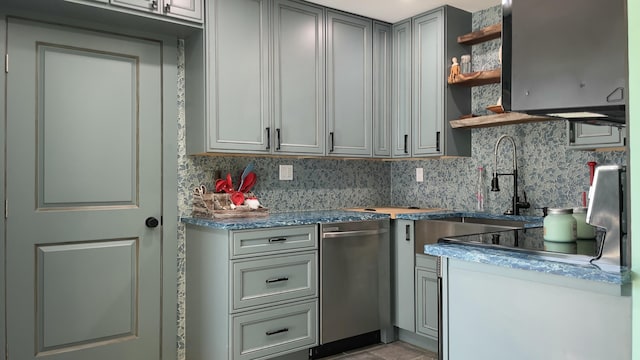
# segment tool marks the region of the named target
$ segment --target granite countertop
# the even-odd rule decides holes
[[[303,225],[321,223],[356,221],[386,219],[390,219],[389,214],[372,212],[366,212],[342,210],[320,210],[316,211],[299,211],[293,212],[271,213],[267,217],[253,218],[211,219],[207,219],[191,217],[184,217],[180,219],[183,223],[218,229],[238,230],[241,229],[264,228],[294,225]],[[519,220],[527,222],[526,227],[536,227],[542,225],[542,217],[526,216],[516,216],[447,210],[442,211],[426,211],[423,213],[400,213],[396,215],[396,219],[411,220],[437,219],[454,216],[462,216]]]
[[[459,243],[439,243],[425,245],[425,254],[436,256],[441,256],[471,262],[494,265],[508,268],[526,270],[575,278],[618,285],[629,284],[631,277],[630,271],[626,268],[613,266],[605,269],[600,268],[582,259],[566,259],[560,260],[552,255],[548,255],[480,246],[476,246]]]
[[[322,223],[376,220],[385,220],[390,218],[388,214],[337,210],[323,210],[319,211],[307,211],[274,213],[270,213],[268,217],[256,218],[209,219],[189,217],[184,217],[180,220],[184,223],[217,229],[234,230],[266,228],[282,226],[303,225]]]

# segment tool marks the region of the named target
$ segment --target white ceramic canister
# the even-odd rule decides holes
[[[573,216],[576,220],[577,224],[577,239],[594,239],[596,235],[594,227],[586,222],[586,218],[587,208],[585,207],[577,207],[573,209]]]
[[[544,240],[548,241],[563,242],[574,242],[577,238],[577,222],[573,215],[573,208],[548,208],[548,214],[544,219],[543,226]]]

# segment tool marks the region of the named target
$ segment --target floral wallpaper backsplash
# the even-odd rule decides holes
[[[243,168],[251,161],[254,165],[258,180],[253,190],[263,204],[273,212],[332,209],[381,205],[435,207],[462,210],[475,210],[479,165],[485,169],[481,185],[485,194],[485,212],[501,213],[510,208],[512,192],[512,177],[500,176],[500,192],[490,192],[491,173],[496,169],[493,164],[495,142],[505,133],[515,139],[520,197],[525,191],[532,208],[522,211],[528,215],[541,215],[541,207],[568,207],[581,205],[581,193],[588,190],[589,172],[586,162],[595,161],[599,164],[626,164],[626,151],[595,152],[568,150],[566,124],[563,120],[477,129],[472,129],[472,156],[467,158],[417,159],[384,162],[372,160],[313,159],[214,155],[190,156],[186,154],[185,138],[184,73],[184,46],[180,43],[178,65],[178,140],[178,200],[179,216],[189,216],[191,209],[191,192],[195,186],[203,184],[212,189],[215,176],[231,173],[236,186]],[[178,225],[178,307],[177,312],[178,334],[178,360],[185,360],[185,285],[185,226]],[[474,71],[491,69],[500,67],[499,57],[500,39],[472,46],[472,67]],[[486,107],[497,103],[501,93],[500,84],[494,84],[472,88],[472,110],[474,114],[487,114]],[[496,6],[474,13],[472,18],[474,30],[501,22],[501,7]],[[503,141],[498,150],[497,170],[501,173],[512,172],[513,149],[509,141]],[[294,177],[292,181],[278,181],[279,165],[293,165]],[[418,183],[415,178],[416,168],[424,168],[424,182]]]

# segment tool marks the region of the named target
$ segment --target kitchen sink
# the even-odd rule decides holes
[[[418,254],[424,254],[424,245],[437,243],[440,238],[446,237],[478,234],[525,228],[526,221],[507,219],[501,219],[481,217],[463,216],[452,216],[443,218],[419,220],[415,222],[415,252]]]
[[[481,224],[518,229],[525,227],[526,221],[507,219],[486,218],[476,217],[458,216],[456,217],[449,217],[438,219],[436,221],[445,221],[461,223]]]

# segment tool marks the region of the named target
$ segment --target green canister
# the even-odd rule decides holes
[[[576,220],[577,224],[577,239],[594,239],[596,235],[594,227],[586,222],[586,218],[587,208],[585,207],[577,207],[573,209],[573,216]]]
[[[577,238],[577,222],[573,215],[573,208],[548,208],[548,214],[544,219],[543,226],[544,240],[556,242],[574,242]]]

